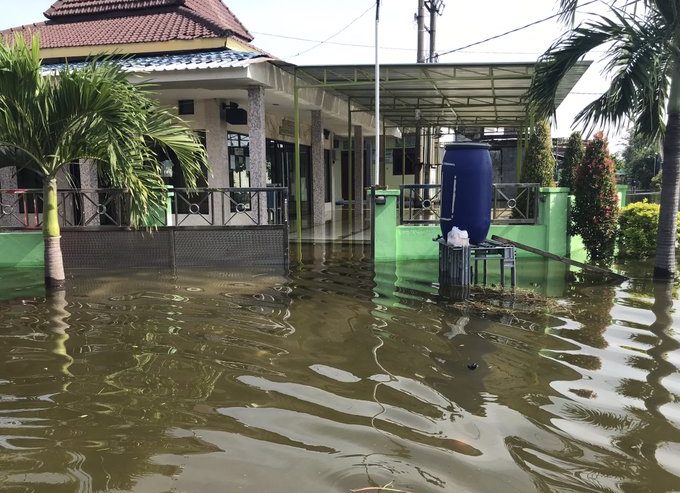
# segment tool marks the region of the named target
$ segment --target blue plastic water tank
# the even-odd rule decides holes
[[[493,176],[491,156],[489,150],[489,145],[480,143],[458,143],[447,145],[442,172],[441,213],[441,219],[440,223],[443,236],[446,238],[450,230],[455,226],[468,232],[471,243],[476,244],[485,240],[490,229],[491,219]]]

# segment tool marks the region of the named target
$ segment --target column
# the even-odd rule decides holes
[[[96,164],[92,161],[88,160],[81,160],[79,167],[80,169],[80,180],[82,193],[83,215],[83,221],[86,226],[101,226],[101,218],[98,212],[99,194],[91,191],[99,188],[98,177],[98,172]]]
[[[354,133],[355,137],[354,142],[354,176],[353,181],[354,203],[354,214],[361,214],[363,210],[364,182],[364,143],[363,130],[361,126],[354,126]]]
[[[0,189],[14,189],[18,188],[17,181],[17,172],[16,167],[2,167],[0,170]]]
[[[265,89],[261,86],[252,86],[248,88],[249,110],[248,118],[249,132],[250,176],[250,186],[256,188],[265,188],[267,184],[266,153],[266,133],[265,110]],[[267,193],[258,193],[257,198],[253,198],[253,210],[260,203],[259,218],[258,223],[265,224],[268,222],[267,215]]]
[[[3,209],[0,212],[0,226],[11,227],[15,227],[20,224],[17,218],[21,216],[19,209],[19,204],[16,200],[21,198],[13,194],[2,193],[0,196],[0,207]],[[18,188],[16,167],[2,167],[0,170],[0,189],[9,190],[13,190]]]
[[[210,174],[208,178],[208,186],[211,188],[228,188],[230,183],[228,159],[228,154],[227,123],[221,119],[221,102],[217,100],[204,100],[205,127],[206,131],[206,150],[210,167]]]
[[[228,188],[230,184],[230,174],[228,158],[228,127],[226,121],[222,120],[221,105],[220,100],[204,100],[204,121],[206,133],[206,149],[210,170],[208,178],[208,187],[217,189]],[[213,224],[217,226],[225,224],[230,213],[230,204],[228,196],[219,192],[215,192],[213,198]],[[227,217],[222,216],[223,209]]]
[[[312,181],[312,219],[314,225],[321,225],[325,223],[325,173],[324,144],[321,111],[315,110],[311,112],[311,137]]]
[[[58,191],[58,211],[62,225],[66,227],[76,226],[79,221],[76,212],[75,205],[77,197],[77,192],[75,191],[69,165],[65,165],[60,168],[56,176]]]

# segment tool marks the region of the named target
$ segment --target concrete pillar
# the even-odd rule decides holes
[[[248,88],[249,110],[248,116],[249,134],[250,174],[250,186],[256,188],[265,188],[267,183],[266,154],[266,133],[265,110],[265,89],[261,86],[252,86]],[[260,223],[267,223],[267,214],[266,193],[259,193],[260,211]],[[253,207],[256,207],[258,201],[254,199]]]
[[[228,150],[228,125],[221,117],[221,102],[217,100],[203,100],[206,137],[206,150],[210,167],[210,171],[207,182],[209,188],[228,188],[230,184],[230,176]],[[227,219],[222,216],[222,209],[229,217],[230,205],[228,197],[222,194],[215,193],[213,204],[214,209],[212,212],[214,225],[222,225]]]
[[[78,219],[75,207],[77,196],[77,192],[66,192],[74,189],[74,184],[71,178],[71,174],[69,164],[61,167],[56,176],[58,191],[57,203],[58,201],[58,211],[60,218],[60,223],[65,227],[71,227],[78,225]]]
[[[227,123],[221,119],[221,102],[217,100],[204,100],[204,107],[206,138],[206,149],[211,170],[208,179],[208,186],[211,188],[228,188],[230,185],[228,155]]]
[[[99,188],[98,175],[97,167],[95,163],[89,160],[82,160],[79,165],[80,171],[80,178],[82,194],[83,214],[83,219],[87,226],[101,226],[101,218],[98,213],[99,195],[93,192],[88,192],[88,190],[95,190]]]
[[[17,181],[17,172],[16,167],[2,167],[0,170],[0,189],[14,189],[18,188]]]
[[[312,220],[314,225],[320,225],[325,223],[325,168],[323,131],[321,111],[315,110],[311,112],[311,156],[312,178]]]
[[[363,130],[361,126],[354,126],[354,176],[353,187],[355,208],[354,210],[355,214],[361,214],[363,210],[364,184],[364,143]]]
[[[21,216],[19,209],[19,205],[17,201],[18,196],[2,193],[0,196],[0,207],[3,209],[0,212],[0,226],[11,227],[17,227],[20,223],[17,218]],[[4,167],[0,169],[0,189],[13,190],[18,188],[16,171],[16,167]]]

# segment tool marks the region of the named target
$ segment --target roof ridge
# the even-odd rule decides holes
[[[187,18],[201,24],[205,27],[214,31],[218,35],[222,34],[233,33],[233,31],[229,29],[222,26],[208,18],[199,14],[185,6],[178,8],[177,12]]]
[[[206,27],[216,28],[224,32],[229,32],[248,42],[252,42],[254,38],[244,25],[225,3],[221,0],[183,0],[183,5],[178,8],[178,11],[186,10],[192,15],[194,20],[200,20],[207,23]],[[226,27],[220,24],[220,20],[213,19],[195,7],[201,6],[205,7],[207,3],[211,3],[216,7],[223,10],[229,20],[234,22],[243,32],[239,32],[231,27]]]
[[[183,6],[187,0],[57,0],[43,15],[49,19],[73,17],[76,16],[98,15],[110,13],[121,13],[147,10],[151,8],[177,8]]]
[[[250,38],[246,41],[251,42],[255,39],[254,38],[247,28],[233,12],[222,0],[218,0],[226,10],[228,13],[243,30],[246,35]]]

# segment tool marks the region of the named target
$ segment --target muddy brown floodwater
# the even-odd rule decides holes
[[[456,304],[437,291],[435,262],[374,265],[357,250],[331,246],[306,249],[305,263],[285,275],[275,272],[121,272],[75,275],[64,294],[46,298],[40,287],[40,271],[0,272],[0,492],[184,492],[331,493],[386,485],[409,492],[680,492],[680,343],[678,306],[671,289],[639,281],[613,287],[577,277],[550,263],[521,261],[520,284],[552,299],[548,305],[491,293],[472,305]]]

